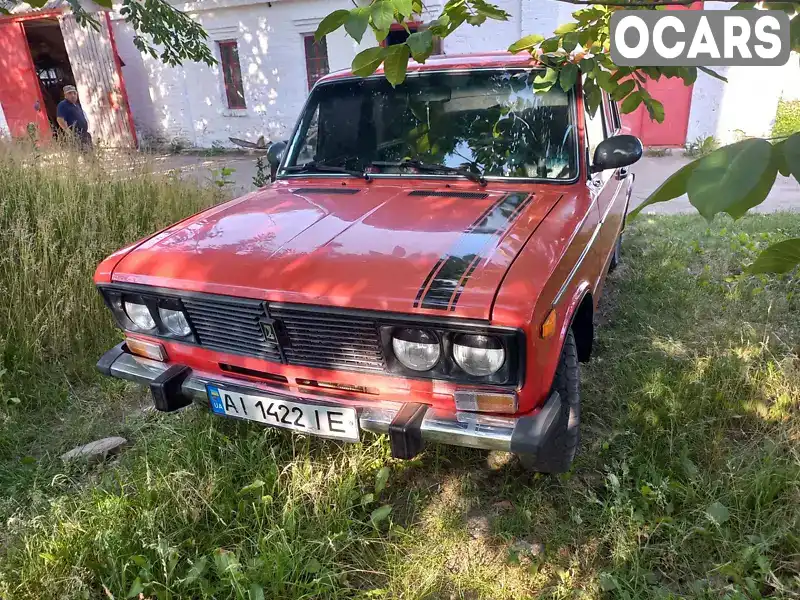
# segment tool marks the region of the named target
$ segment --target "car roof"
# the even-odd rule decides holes
[[[432,56],[423,64],[410,60],[408,66],[408,73],[438,70],[456,70],[511,67],[536,67],[539,63],[527,53],[512,54],[506,51],[496,52],[462,54],[442,55]],[[350,68],[332,73],[320,78],[319,83],[354,76]],[[383,64],[375,73],[375,75],[384,75]]]

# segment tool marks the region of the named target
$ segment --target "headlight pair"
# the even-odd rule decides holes
[[[156,298],[134,294],[125,294],[114,292],[106,292],[105,297],[120,326],[127,330],[155,335],[184,339],[191,338],[192,334],[192,329],[179,300],[168,298]]]
[[[498,372],[506,362],[506,351],[500,338],[491,335],[459,333],[452,334],[448,344],[451,349],[452,358],[456,365],[467,374],[474,377],[489,377]],[[434,332],[422,329],[403,328],[392,331],[392,347],[394,355],[403,366],[413,371],[424,372],[434,369],[439,363],[443,355],[442,342]]]

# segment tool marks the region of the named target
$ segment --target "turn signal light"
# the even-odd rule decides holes
[[[167,359],[167,352],[161,344],[128,337],[126,337],[126,345],[129,351],[134,354],[142,357],[147,358],[161,362],[165,362]]]
[[[555,309],[551,309],[544,321],[542,325],[540,334],[542,339],[547,339],[551,337],[556,331],[557,317]]]
[[[514,414],[517,410],[517,397],[515,393],[500,393],[485,391],[455,391],[455,404],[457,410],[476,412],[505,413]]]

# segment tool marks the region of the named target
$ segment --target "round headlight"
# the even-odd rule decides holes
[[[453,357],[457,364],[467,373],[471,375],[484,377],[494,374],[503,366],[505,359],[505,351],[499,339],[491,336],[462,334],[456,337],[453,344]]]
[[[159,315],[162,323],[167,330],[174,335],[179,337],[183,337],[187,336],[191,333],[191,329],[182,311],[178,310],[173,310],[159,307]]]
[[[156,326],[155,322],[148,308],[143,304],[133,302],[129,301],[125,301],[124,306],[125,312],[130,320],[139,328],[143,330],[150,330],[155,328]]]
[[[396,358],[406,367],[415,371],[428,371],[438,363],[441,353],[441,349],[439,341],[435,334],[424,330],[408,329],[400,329],[393,332],[392,345]]]

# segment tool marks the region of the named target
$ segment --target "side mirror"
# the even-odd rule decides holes
[[[617,135],[605,140],[598,145],[595,152],[591,171],[594,173],[609,169],[615,169],[629,166],[638,161],[641,157],[643,153],[643,147],[641,141],[637,137],[630,135]]]
[[[287,142],[283,141],[272,143],[267,151],[267,160],[270,166],[270,180],[275,182],[277,170],[283,158],[287,146]]]

